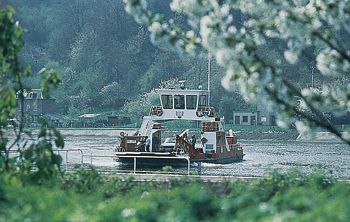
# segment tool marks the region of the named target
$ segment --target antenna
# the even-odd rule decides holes
[[[210,56],[211,58],[210,54],[210,50],[208,50],[208,62],[207,60],[208,66],[208,71],[207,69],[208,77],[208,107],[210,107]]]
[[[314,88],[314,75],[318,73],[314,73],[314,69],[315,69],[317,68],[313,66],[309,67],[312,69],[311,78],[311,88]]]

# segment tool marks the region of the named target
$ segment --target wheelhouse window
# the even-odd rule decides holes
[[[185,104],[184,95],[174,95],[174,103],[175,109],[183,109],[185,108]]]
[[[172,101],[172,95],[161,95],[161,98],[164,110],[165,109],[171,109],[173,108]]]
[[[186,109],[196,109],[197,97],[196,95],[187,95],[186,98]]]
[[[200,95],[199,98],[198,106],[205,107],[207,106],[207,96],[205,95]]]

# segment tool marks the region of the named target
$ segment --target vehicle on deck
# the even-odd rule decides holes
[[[179,146],[176,142],[176,138],[170,137],[165,139],[164,144],[163,142],[160,146],[160,151],[163,152],[161,151],[168,152],[173,152],[175,148],[180,148]]]

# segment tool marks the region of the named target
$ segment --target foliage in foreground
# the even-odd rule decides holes
[[[14,22],[12,16],[15,12],[10,6],[6,9],[0,9],[0,93],[1,97],[0,102],[0,174],[4,173],[12,175],[18,175],[21,179],[34,181],[40,183],[44,180],[56,176],[62,159],[59,155],[53,153],[53,148],[64,148],[64,140],[58,131],[43,118],[37,120],[41,127],[36,140],[33,136],[32,132],[24,129],[25,123],[25,114],[24,109],[21,109],[21,114],[17,117],[14,112],[19,104],[24,108],[25,93],[32,90],[24,84],[24,79],[31,77],[31,71],[29,65],[22,65],[19,58],[19,54],[25,44],[22,37],[24,31],[19,24],[19,22]],[[41,92],[45,99],[49,99],[49,94],[52,90],[56,89],[61,81],[58,73],[54,69],[46,70],[44,67],[40,72],[42,79],[40,83],[41,88]],[[12,139],[9,135],[8,122],[16,118],[19,122],[19,126],[12,127]],[[11,155],[11,153],[16,153],[20,155]],[[25,139],[25,135],[30,139]],[[35,166],[35,170],[31,169]]]
[[[168,182],[147,181],[143,182],[135,182],[131,175],[127,178],[112,177],[103,177],[94,170],[78,169],[77,173],[66,175],[66,180],[55,180],[43,185],[23,184],[18,178],[2,175],[0,189],[0,221],[22,221],[26,220],[37,221],[173,221],[315,221],[348,221],[350,217],[350,212],[346,209],[350,202],[349,193],[349,183],[329,180],[321,174],[314,174],[303,178],[298,172],[290,172],[284,175],[274,171],[267,177],[251,181],[241,181],[233,182],[225,181],[221,183],[207,182],[186,177]]]

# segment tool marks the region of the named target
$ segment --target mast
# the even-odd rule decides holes
[[[207,72],[208,76],[208,107],[210,107],[210,56],[211,58],[210,54],[210,50],[208,50],[208,59],[207,64],[208,62],[208,68]]]

